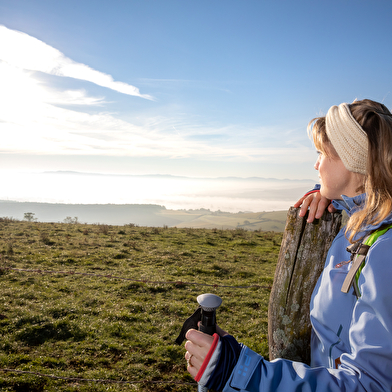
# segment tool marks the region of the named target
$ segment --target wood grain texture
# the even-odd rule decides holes
[[[310,299],[315,285],[323,269],[327,253],[341,226],[342,217],[340,213],[330,213],[326,211],[322,217],[312,223],[306,223],[307,216],[299,218],[299,208],[291,207],[287,215],[287,219],[269,302],[268,321],[269,359],[284,358],[310,364],[310,344],[311,328],[309,312]]]

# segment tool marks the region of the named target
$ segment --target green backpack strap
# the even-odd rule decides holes
[[[360,290],[359,291],[358,281],[362,270],[365,264],[366,256],[370,248],[378,238],[380,236],[386,233],[392,226],[392,224],[381,229],[375,231],[370,235],[361,243],[352,245],[347,248],[348,251],[352,253],[351,259],[353,263],[344,281],[342,286],[341,291],[347,294],[351,286],[353,286],[355,294],[358,299],[361,295]]]

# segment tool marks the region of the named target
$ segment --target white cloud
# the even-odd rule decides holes
[[[37,39],[22,32],[9,29],[4,26],[0,25],[0,59],[11,65],[24,69],[34,71],[38,71],[53,75],[73,78],[88,81],[98,85],[104,87],[126,94],[148,99],[154,99],[149,95],[140,93],[139,88],[122,82],[114,81],[112,76],[93,69],[85,64],[78,63],[67,57],[58,50]]]
[[[244,132],[235,127],[220,127],[189,121],[179,118],[175,119],[162,116],[147,116],[138,119],[138,125],[118,118],[113,114],[104,112],[93,114],[55,106],[59,104],[100,105],[105,103],[103,98],[90,97],[84,90],[67,90],[63,92],[50,89],[47,85],[37,81],[29,71],[13,67],[6,63],[0,61],[0,136],[1,140],[0,151],[11,153],[29,154],[94,155],[146,157],[189,158],[197,158],[213,160],[231,160],[255,162],[282,162],[289,157],[291,161],[303,161],[304,157],[309,156],[309,151],[298,146],[293,149],[260,147],[260,143],[251,145]],[[209,135],[219,135],[215,141],[209,140]],[[247,130],[248,136],[260,130]],[[204,135],[195,141],[192,135]],[[227,136],[238,134],[236,139]]]
[[[266,129],[252,129],[245,126],[223,126],[219,124],[204,124],[198,118],[163,116],[152,113],[139,114],[133,123],[120,119],[116,114],[104,112],[105,98],[92,96],[83,89],[67,89],[63,91],[52,88],[50,84],[41,82],[34,71],[39,71],[54,75],[68,76],[82,80],[86,80],[131,95],[150,98],[140,94],[138,88],[119,82],[114,82],[110,76],[94,70],[83,64],[78,64],[67,58],[59,51],[32,37],[0,26],[0,152],[22,154],[119,156],[181,158],[194,158],[211,161],[264,162],[271,164],[289,162],[302,162],[310,156],[310,149],[297,144],[292,148],[271,148],[271,144],[263,144],[262,140],[268,140],[275,135],[273,131]],[[88,113],[84,107],[102,107],[101,113]],[[79,105],[78,110],[70,110],[68,105]]]

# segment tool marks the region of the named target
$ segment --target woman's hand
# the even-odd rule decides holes
[[[214,339],[214,337],[194,329],[190,329],[186,334],[187,341],[185,344],[185,348],[187,351],[185,355],[185,358],[187,362],[187,369],[193,378],[195,378],[207,355]],[[216,333],[222,337],[228,334],[216,325]]]
[[[303,217],[306,213],[309,208],[309,214],[307,220],[308,224],[314,221],[314,219],[320,219],[324,212],[327,207],[329,212],[336,212],[336,210],[331,203],[331,201],[323,196],[321,196],[320,192],[317,191],[312,193],[305,195],[297,201],[294,205],[295,208],[301,207],[300,211],[299,216]]]

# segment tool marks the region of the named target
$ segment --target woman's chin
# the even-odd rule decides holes
[[[332,197],[334,196],[332,195],[321,187],[320,190],[320,196],[324,197],[331,200],[335,198],[336,197]]]

